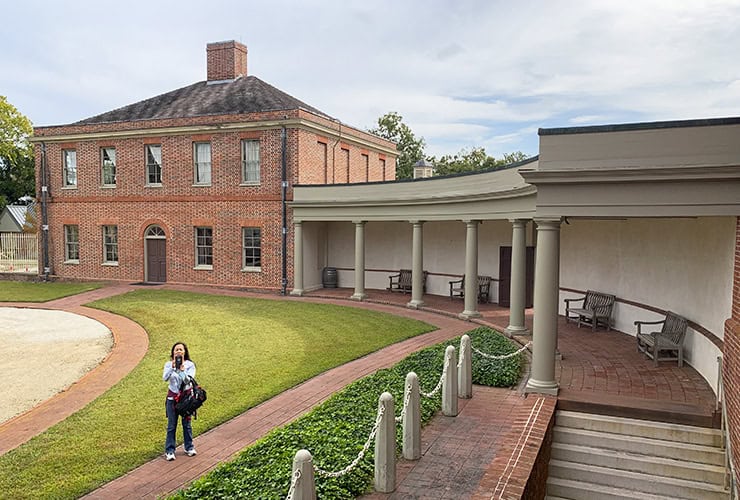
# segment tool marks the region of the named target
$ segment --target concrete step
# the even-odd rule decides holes
[[[718,448],[694,444],[609,433],[578,429],[564,428],[556,425],[553,430],[553,442],[574,445],[599,448],[637,454],[668,458],[679,458],[683,460],[704,464],[724,466],[724,452]]]
[[[575,445],[560,443],[553,443],[551,451],[551,458],[556,460],[586,464],[626,471],[640,472],[657,476],[705,482],[722,486],[725,479],[725,468],[721,466],[703,464],[670,458],[650,456],[634,453],[629,453],[595,447]]]
[[[709,446],[722,446],[722,436],[720,430],[708,428],[634,419],[561,410],[557,412],[556,425],[566,427],[594,431],[607,432],[613,434],[629,435]]]
[[[549,474],[551,478],[557,478],[638,492],[643,495],[660,495],[673,498],[712,499],[722,498],[721,495],[729,495],[722,486],[703,482],[657,476],[649,474],[614,469],[592,465],[556,460],[551,460],[549,466]],[[560,494],[553,490],[552,494]]]
[[[586,482],[550,477],[547,481],[547,498],[564,498],[572,500],[621,500],[625,499],[644,500],[677,500],[672,496],[652,495],[641,492],[631,490],[612,487]]]

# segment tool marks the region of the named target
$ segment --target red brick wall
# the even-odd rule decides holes
[[[732,316],[725,322],[723,356],[723,378],[725,390],[725,401],[728,417],[734,464],[737,471],[740,464],[740,393],[738,389],[740,385],[740,218],[738,216],[736,226],[736,237],[732,312]]]

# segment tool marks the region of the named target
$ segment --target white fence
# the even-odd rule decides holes
[[[36,234],[26,233],[16,233],[4,232],[0,234],[0,272],[7,273],[38,273],[38,239]]]

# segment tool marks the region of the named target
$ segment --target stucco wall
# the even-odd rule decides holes
[[[326,223],[320,222],[308,222],[302,224],[303,236],[303,251],[304,289],[309,290],[320,288],[322,285],[322,271],[326,264]]]
[[[561,235],[561,286],[580,290],[592,289],[614,294],[618,298],[673,311],[706,328],[719,338],[723,338],[724,322],[731,315],[732,285],[732,267],[734,263],[735,219],[731,217],[686,219],[637,219],[606,221],[571,220],[569,224],[563,224]],[[702,374],[712,387],[716,386],[717,369],[716,358],[721,352],[702,335],[690,329],[685,342],[686,360]],[[663,319],[656,314],[641,308],[617,302],[614,312],[616,329],[635,335],[634,321]],[[564,314],[563,298],[578,296],[567,292],[561,292],[560,313]]]

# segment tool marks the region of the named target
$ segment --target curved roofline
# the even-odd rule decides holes
[[[735,125],[740,124],[740,117],[727,117],[722,118],[663,121],[602,125],[570,127],[548,128],[538,128],[538,136],[594,133],[660,129],[694,127],[728,125]]]
[[[522,166],[539,160],[539,154],[535,156],[516,162],[500,167],[494,167],[482,170],[467,172],[456,173],[447,175],[413,179],[399,179],[387,181],[379,181],[361,182],[349,184],[354,186],[361,185],[369,185],[395,183],[424,182],[461,177],[506,170]],[[336,187],[343,184],[294,184],[295,187],[307,188]]]

